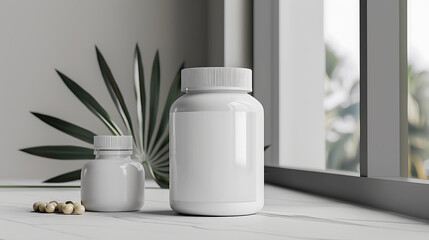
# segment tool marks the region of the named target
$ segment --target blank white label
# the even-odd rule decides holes
[[[257,131],[257,121],[255,113],[237,112],[179,112],[170,114],[171,127],[170,150],[170,184],[172,194],[171,198],[176,201],[201,202],[244,202],[255,201],[256,197],[258,160],[262,146]]]

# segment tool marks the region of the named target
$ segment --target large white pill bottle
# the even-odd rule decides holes
[[[252,89],[252,70],[243,68],[217,67],[207,67],[205,68],[188,68],[181,71],[181,90],[186,93],[173,104],[170,110],[170,205],[174,211],[184,214],[215,216],[228,216],[254,214],[262,208],[264,203],[264,138],[263,107],[255,98],[248,94]]]

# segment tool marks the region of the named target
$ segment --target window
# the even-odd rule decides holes
[[[360,122],[359,113],[359,17],[359,0],[324,0],[323,22],[324,32],[325,54],[325,77],[324,81],[325,89],[324,95],[325,129],[326,168],[330,169],[359,172],[359,145],[360,135],[359,126]]]
[[[329,29],[327,16],[323,17],[323,13],[328,14],[331,8],[341,7],[340,3],[334,4],[335,0],[273,0],[269,1],[254,0],[254,67],[255,95],[265,106],[265,142],[271,146],[266,153],[266,173],[265,178],[267,182],[311,192],[414,216],[429,219],[429,213],[421,210],[429,207],[429,202],[420,200],[429,198],[429,184],[422,180],[408,178],[408,162],[407,77],[408,73],[407,54],[407,1],[363,0],[358,1],[346,0],[348,7],[354,3],[359,4],[359,107],[360,124],[356,125],[360,133],[357,158],[359,173],[331,171],[342,167],[330,167],[325,160],[325,110],[327,98],[324,91],[324,84],[320,84],[320,77],[325,71],[325,42],[331,41],[327,36]],[[357,96],[349,93],[345,99],[352,99]],[[332,139],[326,134],[328,141]]]
[[[279,53],[278,68],[279,80],[275,87],[279,89],[278,95],[279,113],[279,145],[273,145],[273,151],[278,150],[280,166],[310,169],[324,170],[328,169],[358,172],[359,168],[358,156],[360,135],[359,128],[359,0],[341,0],[307,1],[285,1],[279,3],[278,30],[279,37],[278,42]]]
[[[427,179],[429,168],[429,76],[429,28],[427,23],[429,20],[427,13],[429,9],[429,1],[423,0],[408,0],[407,15],[408,71],[408,138],[409,152],[408,159],[409,163],[408,176],[421,179]]]

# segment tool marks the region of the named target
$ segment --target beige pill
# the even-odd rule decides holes
[[[74,206],[71,204],[64,204],[62,208],[62,212],[67,215],[68,215],[72,213],[74,209]]]
[[[85,208],[84,206],[79,204],[80,205],[75,206],[74,213],[78,214],[79,215],[83,214],[85,212]]]
[[[47,213],[53,213],[55,210],[55,203],[50,203],[46,205],[45,210]]]
[[[64,205],[65,204],[61,202],[57,204],[59,205],[56,206],[56,211],[60,212],[61,213],[62,212],[62,208]]]
[[[56,210],[58,203],[56,201],[52,201],[50,202],[49,203],[49,204],[53,204]]]
[[[75,203],[77,202],[73,203],[74,208],[77,208],[75,207],[82,204],[79,203]]]
[[[39,211],[39,205],[43,202],[37,201],[39,202],[35,202],[33,205],[33,210],[37,212]]]
[[[43,212],[41,213],[45,212],[45,209],[47,205],[47,203],[46,203],[42,202],[44,203],[39,204],[39,212]]]

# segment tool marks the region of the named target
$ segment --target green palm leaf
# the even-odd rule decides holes
[[[163,142],[158,143],[156,148],[154,148],[154,151],[150,152],[149,157],[149,159],[152,159],[156,155],[163,149],[167,146],[169,145],[169,136],[165,137],[162,141]]]
[[[93,143],[93,138],[96,134],[88,130],[78,126],[66,121],[50,116],[34,112],[30,112],[42,121],[51,126],[69,135],[88,143],[91,144]]]
[[[21,149],[21,151],[34,155],[47,158],[63,160],[78,160],[93,159],[94,157],[93,153],[93,149],[82,147],[76,146],[60,145],[58,146],[43,146],[27,148]]]
[[[160,84],[160,71],[159,52],[157,51],[154,58],[152,69],[151,79],[150,86],[150,94],[149,117],[149,124],[147,140],[145,147],[146,150],[149,149],[150,143],[151,145],[151,140],[153,133],[155,129],[156,122],[158,109],[159,100]]]
[[[81,169],[77,170],[63,174],[60,175],[49,179],[43,182],[48,183],[58,183],[67,182],[71,181],[78,180],[81,178]]]
[[[154,168],[149,164],[146,161],[145,164],[146,162],[151,175],[157,184],[162,188],[168,188],[169,186],[169,174],[164,172],[159,171],[155,168]]]
[[[152,166],[155,168],[167,167],[168,169],[169,165],[169,161],[161,161],[163,162],[158,162],[152,163]]]
[[[87,92],[76,83],[58,70],[56,71],[66,85],[81,102],[94,114],[101,120],[114,135],[123,135],[120,129],[101,105]]]
[[[165,148],[159,149],[159,151],[150,158],[151,160],[152,165],[156,160],[160,158],[160,156],[164,154],[169,152],[169,148],[167,147],[163,147]]]
[[[124,123],[127,128],[129,132],[133,137],[135,143],[134,131],[133,130],[132,121],[129,113],[124,99],[111,71],[99,49],[96,47],[97,58],[99,65],[105,84],[108,89],[112,99],[122,118]]]
[[[168,162],[169,158],[169,151],[164,151],[163,153],[159,155],[155,158],[154,158],[152,162],[153,162],[153,166],[154,165],[156,164],[157,166],[164,165],[165,162]],[[159,170],[159,168],[156,169]]]
[[[140,147],[143,151],[145,133],[146,119],[146,95],[145,91],[144,72],[143,65],[141,57],[140,50],[136,43],[134,62],[134,82],[135,92],[137,104],[137,113],[138,125],[140,129],[139,134],[140,143]]]
[[[169,90],[165,104],[158,129],[158,131],[154,141],[155,145],[154,143],[154,148],[157,142],[158,144],[161,137],[167,128],[167,125],[169,121],[170,106],[174,103],[174,101],[182,95],[181,90],[181,71],[184,67],[184,63],[182,63],[178,70]],[[152,149],[148,151],[151,152]]]

